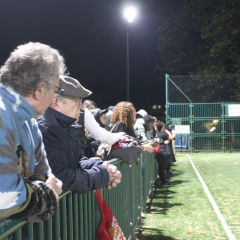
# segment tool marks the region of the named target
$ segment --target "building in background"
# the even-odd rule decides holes
[[[165,106],[160,104],[156,104],[149,107],[149,109],[148,114],[152,116],[157,118],[159,120],[163,122],[166,122],[166,117]]]

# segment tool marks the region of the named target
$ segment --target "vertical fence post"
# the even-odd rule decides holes
[[[222,102],[222,136],[223,150],[223,154],[225,151],[225,136],[224,121],[225,121],[224,114],[225,113],[224,108],[224,102]]]
[[[144,213],[146,213],[145,195],[145,183],[144,181],[146,176],[145,175],[146,171],[145,173],[145,166],[144,155],[145,153],[143,152],[140,157],[141,171],[141,211]]]
[[[191,129],[190,127],[191,141],[191,153],[193,153],[193,132],[192,134],[193,130],[193,105],[191,101],[190,103],[190,119],[191,125],[190,123]]]
[[[165,104],[166,108],[165,106],[166,112],[166,122],[168,125],[168,76],[169,75],[165,74],[165,84],[166,98],[166,106]]]

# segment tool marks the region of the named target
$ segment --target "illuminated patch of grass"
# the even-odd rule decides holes
[[[179,239],[207,239],[211,240],[216,239],[228,239],[226,234],[204,191],[201,184],[192,167],[185,153],[177,156],[178,162],[172,167],[173,175],[170,180],[174,187],[162,188],[155,185],[154,194],[148,201],[148,212],[142,216],[142,228],[138,230],[137,235],[139,239],[147,240],[164,239],[168,240]],[[218,206],[221,212],[225,218],[228,226],[232,226],[231,231],[235,235],[236,239],[240,239],[240,211],[240,188],[238,187],[240,182],[240,154],[236,153],[201,153],[190,155],[196,167],[203,178]]]

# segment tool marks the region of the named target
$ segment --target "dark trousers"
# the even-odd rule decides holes
[[[166,172],[165,174],[166,166],[166,162],[167,164],[166,157],[162,154],[156,154],[156,158],[158,163],[158,174],[160,178],[161,182],[161,184],[165,184],[166,182]]]

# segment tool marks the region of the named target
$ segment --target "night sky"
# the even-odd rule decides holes
[[[118,0],[49,0],[45,1],[35,0],[6,0],[4,1],[0,0],[0,64],[2,65],[8,57],[11,51],[21,44],[31,41],[45,43],[59,50],[65,59],[68,71],[71,77],[78,79],[82,85],[93,92],[89,99],[95,100],[100,108],[104,108],[110,105],[114,105],[118,102],[126,99],[126,21],[123,16],[123,5],[127,2]],[[156,28],[167,19],[169,7],[175,7],[179,4],[180,0],[146,0],[144,1],[136,1],[139,10],[138,15],[135,21],[131,23],[129,30],[130,68],[130,100],[135,106],[137,110],[141,108],[148,109],[150,105],[157,104],[165,104],[165,90],[164,81],[159,79],[159,74],[154,69],[156,62],[156,54],[157,39]]]

